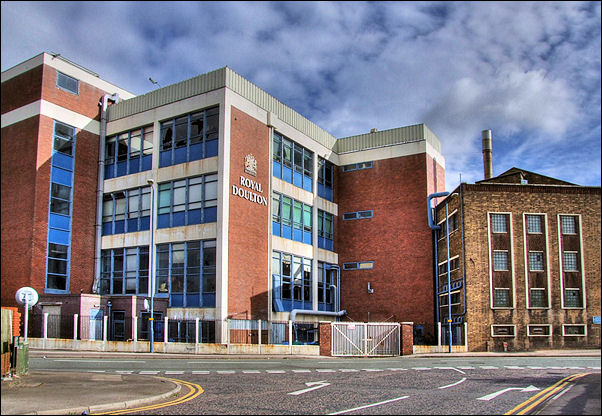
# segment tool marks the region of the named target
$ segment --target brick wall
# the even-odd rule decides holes
[[[411,321],[419,325],[424,325],[428,337],[432,337],[434,316],[432,262],[432,238],[427,219],[426,202],[428,189],[427,160],[425,153],[398,158],[374,161],[373,168],[349,172],[343,172],[337,167],[339,218],[343,213],[364,210],[373,210],[375,217],[368,219],[338,221],[335,235],[340,264],[347,262],[374,261],[374,270],[341,271],[341,306],[348,311],[350,319],[360,321],[388,321],[392,322]],[[368,281],[374,291],[371,295],[367,290]]]
[[[246,317],[252,319],[267,319],[268,307],[267,297],[268,285],[268,239],[269,211],[268,206],[256,203],[232,194],[232,185],[250,191],[252,190],[239,184],[241,176],[261,184],[263,192],[251,191],[269,201],[271,197],[269,189],[270,160],[269,149],[269,131],[268,127],[232,106],[231,117],[231,148],[230,171],[230,203],[228,248],[229,252],[228,303],[229,307],[228,314],[237,318]],[[257,177],[245,173],[244,163],[247,154],[252,154],[257,162]]]
[[[592,316],[600,316],[600,276],[601,272],[600,257],[600,188],[540,188],[515,186],[503,188],[493,186],[481,187],[467,186],[465,192],[465,231],[466,253],[468,342],[470,350],[486,350],[488,340],[492,350],[503,350],[503,342],[508,342],[508,350],[525,350],[541,348],[569,348],[600,347],[600,327],[592,324]],[[489,267],[487,233],[487,211],[512,213],[514,276],[516,303],[514,310],[494,310],[490,309]],[[523,216],[524,212],[547,214],[548,224],[547,231],[552,309],[526,309],[525,267],[523,229]],[[561,309],[560,267],[559,262],[558,225],[557,216],[559,214],[580,214],[582,221],[584,261],[585,265],[586,309]],[[587,324],[588,337],[562,337],[562,324]],[[491,324],[501,324],[516,325],[516,336],[512,338],[491,337]],[[553,337],[527,337],[528,324],[552,324]]]
[[[40,99],[41,95],[43,66],[41,65],[10,79],[2,83],[1,92],[1,99],[0,106],[2,114],[16,109],[36,101]]]
[[[3,306],[16,306],[15,293],[20,287],[30,286],[33,222],[35,205],[33,196],[36,190],[36,159],[37,133],[39,117],[32,117],[21,122],[2,128],[1,153],[1,245],[1,267],[2,289],[1,293]]]

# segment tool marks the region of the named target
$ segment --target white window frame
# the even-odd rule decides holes
[[[516,336],[516,325],[508,324],[509,325],[501,324],[492,324],[491,327],[491,337],[498,337],[515,338]],[[512,335],[496,335],[494,332],[494,328],[498,328],[496,327],[511,327],[513,332]]]
[[[587,308],[586,284],[585,277],[586,273],[584,265],[583,242],[582,219],[581,214],[558,213],[557,218],[558,248],[558,253],[559,271],[560,269],[559,277],[561,300],[561,309],[566,309],[579,310]],[[578,221],[578,227],[577,231],[579,236],[580,260],[579,258],[581,268],[580,272],[581,276],[581,307],[569,307],[565,306],[565,289],[573,289],[564,287],[564,259],[563,255],[564,251],[562,244],[562,235],[563,237],[561,219],[562,216],[570,216],[577,217]],[[569,235],[576,235],[574,234],[566,234]]]
[[[587,337],[587,325],[585,324],[563,324],[562,327],[562,336],[571,337]],[[583,327],[584,331],[583,330],[583,334],[566,334],[565,332],[565,328],[567,327]]]
[[[524,266],[525,280],[525,294],[526,292],[525,300],[527,309],[550,309],[552,304],[551,293],[550,254],[548,232],[548,218],[546,213],[526,212],[523,216]],[[527,235],[539,235],[543,234],[545,238],[544,265],[546,277],[546,287],[543,289],[547,289],[547,307],[532,307],[530,304],[530,289],[528,276],[530,271],[529,266],[529,259],[528,255],[530,251],[537,251],[535,250],[529,250]],[[528,233],[527,215],[539,216],[543,217],[542,222],[542,233]],[[541,288],[532,288],[536,290]]]
[[[486,214],[488,243],[489,273],[490,309],[505,309],[507,310],[516,308],[516,294],[515,271],[514,255],[513,216],[511,212],[495,212],[489,211]],[[491,236],[493,233],[491,222],[492,214],[508,215],[508,219],[509,229],[507,230],[510,240],[510,246],[508,251],[509,270],[511,278],[511,287],[509,288],[511,292],[511,306],[507,307],[494,307],[493,263],[493,254]],[[498,233],[502,235],[506,233]]]
[[[530,337],[550,337],[553,335],[552,330],[552,325],[550,324],[528,324],[527,327],[527,336]],[[544,335],[536,334],[531,334],[531,328],[534,327],[547,327],[548,329],[548,334],[542,334]]]

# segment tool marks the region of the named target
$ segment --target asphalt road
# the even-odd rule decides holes
[[[515,408],[569,376],[577,374],[590,374],[567,386],[569,390],[563,393],[566,400],[548,400],[532,410],[546,414],[600,414],[600,359],[587,357],[511,357],[417,358],[395,357],[374,359],[153,359],[59,358],[31,359],[30,368],[35,369],[104,372],[109,373],[154,375],[172,378],[199,385],[203,392],[192,400],[173,406],[157,405],[150,410],[138,412],[131,408],[128,414],[428,414],[503,414]]]

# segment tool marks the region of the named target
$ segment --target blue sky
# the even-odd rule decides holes
[[[482,179],[481,130],[491,129],[493,138],[493,172],[496,176],[514,166],[581,185],[601,186],[601,21],[600,2],[171,2],[11,2],[1,2],[1,66],[3,71],[42,52],[56,52],[137,95],[157,88],[147,80],[150,76],[163,87],[226,65],[338,138],[424,122],[439,137],[446,162],[447,190],[454,189],[461,180],[470,183]]]

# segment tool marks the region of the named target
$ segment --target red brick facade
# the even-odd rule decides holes
[[[266,202],[271,199],[269,188],[270,178],[269,130],[267,126],[232,106],[231,125],[230,160],[230,185],[228,253],[229,259],[228,294],[228,314],[236,318],[267,319],[268,309],[268,262],[270,256],[268,250],[269,221],[270,215],[267,202],[265,205],[232,194],[233,187],[251,192],[265,198]],[[245,172],[245,157],[252,154],[257,162],[257,177]],[[240,183],[241,176],[260,184],[262,191],[254,190]]]
[[[339,218],[335,234],[340,263],[364,261],[374,261],[374,270],[341,271],[341,307],[348,311],[350,319],[358,321],[388,321],[392,322],[411,321],[418,325],[424,325],[426,333],[432,336],[434,320],[432,239],[427,219],[426,198],[431,191],[427,181],[436,179],[429,165],[428,157],[425,153],[398,158],[374,161],[371,169],[344,172],[338,167],[338,183],[337,187]],[[372,209],[374,218],[353,220],[341,220],[343,213]],[[368,293],[368,282],[374,292]],[[439,170],[437,180],[443,176]]]

